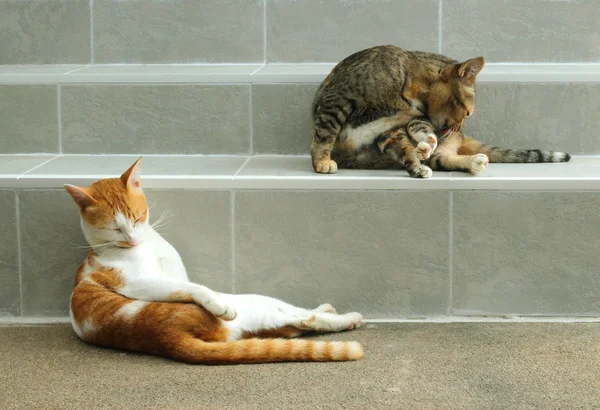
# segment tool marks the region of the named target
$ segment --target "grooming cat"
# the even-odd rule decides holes
[[[335,173],[339,166],[345,168],[392,168],[401,164],[412,177],[428,178],[433,170],[421,162],[426,159],[433,169],[450,171],[459,170],[478,174],[484,170],[489,161],[517,163],[534,162],[567,162],[571,157],[566,153],[535,150],[516,150],[496,148],[467,137],[460,131],[463,123],[474,111],[475,88],[476,78],[486,62],[481,56],[461,63],[443,55],[414,51],[407,51],[394,46],[377,46],[351,55],[340,62],[323,82],[317,91],[313,103],[313,140],[311,153],[314,170],[320,173]]]
[[[89,245],[89,254],[78,270],[70,307],[72,326],[79,337],[88,343],[158,355],[189,363],[224,364],[296,361],[335,361],[358,360],[363,356],[362,346],[356,342],[334,342],[278,339],[296,337],[308,331],[330,332],[354,329],[360,326],[362,318],[359,313],[337,314],[331,305],[325,304],[313,310],[302,309],[273,298],[256,295],[219,294],[206,287],[190,282],[180,256],[175,249],[150,226],[148,209],[140,178],[140,158],[119,178],[102,179],[86,188],[64,185],[79,207],[83,232]]]

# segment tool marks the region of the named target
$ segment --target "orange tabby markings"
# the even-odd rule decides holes
[[[317,330],[310,327],[316,321],[313,313],[306,322],[308,329],[301,329],[287,323],[273,325],[275,319],[282,317],[283,310],[291,308],[289,318],[284,315],[286,321],[296,323],[296,315],[310,312],[275,299],[256,295],[235,295],[219,294],[207,288],[190,282],[178,252],[148,225],[148,207],[140,185],[139,160],[120,177],[101,180],[86,188],[71,186],[65,187],[79,207],[84,233],[92,246],[85,261],[80,266],[76,275],[70,306],[73,328],[80,338],[92,344],[157,355],[190,363],[223,364],[305,361],[357,360],[363,356],[362,346],[355,342],[310,342],[302,340],[281,340],[273,337],[297,337],[307,330]],[[253,308],[258,297],[262,306],[273,307],[273,317],[256,316],[262,311]],[[225,321],[210,313],[224,311],[230,314],[229,321]],[[164,273],[158,263],[159,255],[162,260],[168,261],[169,271]],[[335,319],[345,324],[351,319],[336,315]],[[243,312],[243,318],[235,318],[235,312]],[[256,328],[256,322],[266,324]]]

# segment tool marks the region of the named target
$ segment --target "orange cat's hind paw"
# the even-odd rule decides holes
[[[329,304],[330,303],[325,303],[314,309],[314,311],[319,312],[335,314],[337,314],[337,312],[333,305]]]

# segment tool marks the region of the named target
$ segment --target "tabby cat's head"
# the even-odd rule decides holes
[[[81,222],[84,235],[91,246],[109,246],[125,248],[135,247],[144,240],[145,227],[147,226],[149,218],[148,208],[145,196],[141,188],[139,164],[141,157],[133,165],[118,178],[111,178],[99,180],[87,188],[65,185],[66,189],[80,208]]]
[[[484,57],[477,57],[469,60],[462,63],[450,64],[440,70],[438,79],[431,87],[428,94],[427,101],[428,116],[441,135],[445,135],[451,132],[460,130],[465,119],[474,113],[475,106],[475,85],[477,76],[485,64]]]

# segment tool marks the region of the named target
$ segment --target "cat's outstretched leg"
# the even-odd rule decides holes
[[[223,294],[222,297],[238,311],[238,317],[233,321],[225,323],[229,330],[231,340],[250,337],[296,337],[305,332],[334,332],[354,329],[361,325],[362,317],[359,313],[354,312],[341,315],[329,312],[334,308],[329,304],[324,304],[313,310],[306,309],[297,307],[277,299],[260,295],[237,295]]]
[[[378,136],[375,141],[381,152],[389,156],[394,160],[402,164],[412,178],[429,178],[432,174],[431,168],[422,164],[420,159],[417,157],[417,153],[413,142],[407,134],[405,126],[400,126]]]
[[[423,160],[428,160],[438,146],[438,141],[433,124],[426,118],[418,118],[411,121],[407,126],[407,133],[417,144],[415,151],[418,159]]]
[[[455,132],[441,142],[436,152],[429,158],[429,164],[433,169],[443,171],[459,171],[466,172],[477,175],[483,172],[486,168],[489,162],[488,158],[485,154],[465,155],[459,155],[458,153],[462,142],[463,136],[461,132]]]

